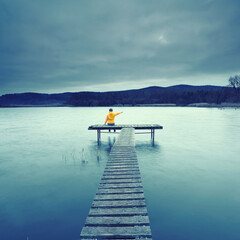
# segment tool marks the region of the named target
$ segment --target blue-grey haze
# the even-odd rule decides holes
[[[0,0],[0,94],[31,91],[40,92],[56,92],[90,90],[103,91],[145,87],[153,85],[166,86],[181,84],[205,85],[203,84],[226,85],[229,76],[239,73],[240,27],[239,29],[240,16],[239,12],[240,2],[236,0],[204,0],[200,1],[184,0],[124,0],[120,1],[110,0],[72,0],[68,1],[60,0],[34,0]]]
[[[95,131],[87,131],[88,126],[92,124],[104,123],[107,108],[17,108],[1,109],[0,116],[0,240],[7,240],[30,239],[28,240],[78,239],[102,175],[112,145],[117,135],[102,134],[102,145],[97,147]],[[164,129],[156,132],[156,139],[154,147],[150,141],[150,135],[136,135],[136,146],[151,225],[153,235],[153,239],[196,240],[240,240],[239,228],[240,214],[240,165],[239,158],[240,110],[231,109],[167,108],[129,108],[125,107],[114,110],[124,112],[116,118],[117,123],[157,123],[163,125]]]

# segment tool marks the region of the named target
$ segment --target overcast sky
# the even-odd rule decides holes
[[[179,84],[206,85],[227,85],[229,76],[240,74],[240,0],[204,0],[200,1],[188,0],[70,0],[0,0],[0,94],[31,91],[36,92],[56,92],[92,90],[101,91],[118,90],[151,86],[169,86]]]

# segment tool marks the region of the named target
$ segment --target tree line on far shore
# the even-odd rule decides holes
[[[7,94],[0,97],[0,107],[13,106],[22,106],[31,105],[36,106],[40,105],[57,106],[103,106],[126,105],[130,105],[134,106],[142,104],[171,104],[182,105],[182,106],[194,103],[211,103],[220,104],[224,102],[236,103],[240,103],[240,76],[237,76],[229,78],[229,87],[213,86],[201,86],[179,85],[168,87],[150,87],[142,89],[110,92],[81,92],[73,93],[51,94],[28,93],[16,94]]]
[[[67,104],[75,106],[111,106],[120,104],[127,105],[150,104],[167,104],[186,105],[194,103],[211,103],[220,104],[224,102],[239,103],[240,101],[240,76],[236,75],[235,77],[230,77],[228,87],[210,86],[201,86],[179,85],[165,88],[161,87],[151,87],[143,89],[135,90],[112,92],[98,93],[100,92],[85,92],[73,93],[69,99]]]
[[[166,104],[187,105],[193,103],[212,103],[219,104],[223,102],[239,102],[239,100],[235,94],[234,89],[226,87],[206,88],[207,89],[202,88],[198,90],[194,89],[183,90],[171,89],[159,89],[156,87],[151,87],[146,89],[129,91],[113,92],[102,93],[92,92],[87,92],[73,93],[66,104],[76,106],[111,106],[120,104],[127,105],[152,104]]]

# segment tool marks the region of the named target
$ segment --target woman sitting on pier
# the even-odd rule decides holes
[[[115,120],[115,116],[119,115],[120,114],[124,112],[120,112],[114,113],[112,108],[110,108],[109,111],[108,115],[107,113],[106,119],[104,125],[105,123],[106,125],[107,121],[109,126],[114,126],[115,125],[115,121],[113,120]]]

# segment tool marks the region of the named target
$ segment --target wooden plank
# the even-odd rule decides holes
[[[119,153],[115,152],[111,154],[109,154],[109,160],[113,159],[111,158],[116,159],[124,159],[122,160],[127,159],[133,159],[137,160],[136,153],[129,154],[125,153]]]
[[[116,160],[114,159],[119,160],[137,160],[136,153],[131,154],[121,153],[123,154],[118,153],[114,153],[109,155],[109,160]]]
[[[104,171],[104,172],[103,176],[107,176],[112,175],[118,176],[122,175],[120,176],[127,175],[140,175],[140,171],[138,170],[132,171],[128,170],[130,171]]]
[[[130,175],[134,176],[138,176],[139,175],[140,177],[140,171],[120,171],[122,172],[114,171],[105,171],[103,175],[104,177],[106,176],[110,176],[110,175],[118,177],[121,176]]]
[[[133,173],[115,174],[110,173],[104,174],[103,173],[103,178],[115,177],[116,178],[129,178],[133,177],[131,178],[138,177],[136,178],[140,177],[140,172],[136,173],[138,174]]]
[[[111,151],[112,152],[116,152],[114,151],[120,152],[127,153],[125,152],[134,153],[132,152],[136,153],[136,151],[135,147],[131,146],[122,147],[115,145],[113,145]]]
[[[117,155],[119,156],[109,156],[109,160],[110,162],[113,161],[113,162],[116,161],[122,161],[120,162],[125,161],[137,161],[137,158],[135,156],[137,155],[132,156],[128,155],[129,156],[123,156]]]
[[[109,160],[110,162],[121,161],[121,162],[128,161],[134,161],[136,162],[137,160],[136,155],[132,156],[127,155],[129,156],[122,156],[118,155],[120,156],[109,156]]]
[[[135,146],[127,147],[128,146],[123,147],[119,146],[116,147],[115,145],[114,147],[112,147],[110,154],[111,155],[118,153],[119,154],[129,154],[131,155],[136,154]]]
[[[103,226],[122,225],[146,225],[146,226],[150,224],[149,220],[150,219],[146,216],[136,215],[138,216],[134,216],[116,217],[109,216],[101,217],[91,217],[91,216],[86,219],[86,225],[89,226],[93,225],[96,226]]]
[[[121,162],[124,161],[122,162],[127,161],[138,162],[138,160],[136,156],[136,154],[132,156],[127,155],[129,156],[116,156],[118,155],[114,156],[109,156],[109,158],[108,162],[112,162],[119,161]]]
[[[121,157],[125,156],[130,157],[128,156],[136,157],[136,152],[134,152],[129,150],[126,152],[114,150],[108,155],[111,156]]]
[[[117,166],[119,167],[112,166],[106,167],[104,172],[108,172],[110,171],[114,172],[115,170],[115,172],[130,171],[139,171],[139,166],[135,166],[137,165],[133,166]]]
[[[115,180],[121,182],[121,180],[128,181],[137,180],[142,181],[140,176],[138,177],[133,176],[131,177],[121,177],[123,176],[118,177],[108,176],[110,177],[105,177],[101,178],[101,181],[113,181]]]
[[[109,159],[109,161],[127,161],[125,160],[132,161],[137,161],[136,155],[130,156],[131,155],[123,156],[118,155],[114,156],[111,156],[110,154]]]
[[[111,151],[109,155],[111,156],[116,155],[116,156],[121,155],[131,156],[135,156],[136,158],[136,152],[135,151],[131,151],[129,148],[129,150],[125,152],[126,151],[120,151],[119,148],[120,148],[119,146],[117,150],[116,148]]]
[[[109,156],[109,160],[137,160],[136,154],[124,154],[126,153],[122,154],[115,153],[110,155]]]
[[[133,207],[142,207],[146,206],[145,200],[123,200],[119,201],[115,200],[113,201],[109,200],[101,201],[96,201],[94,200],[92,204],[92,208],[97,207],[97,208],[101,207],[110,208],[116,208]]]
[[[106,208],[108,209],[100,208],[90,208],[89,215],[90,216],[126,216],[132,216],[143,215],[147,215],[147,211],[146,207],[130,207],[128,208]]]
[[[114,164],[108,164],[106,165],[106,169],[117,169],[132,168],[139,168],[139,165],[135,163],[116,163]]]
[[[136,152],[129,152],[131,151],[126,152],[122,152],[115,150],[114,150],[109,154],[110,158],[112,156],[121,157],[125,156],[130,157],[136,157]]]
[[[135,155],[136,153],[135,148],[133,147],[127,149],[123,149],[123,147],[117,146],[119,147],[114,147],[114,149],[112,149],[110,154],[109,154],[110,156],[115,154],[116,156],[116,154]],[[126,148],[125,146],[124,148]]]
[[[111,166],[115,167],[120,166],[118,167],[125,166],[138,166],[138,162],[136,161],[132,161],[122,162],[119,161],[115,162],[108,162],[106,165],[106,167]]]
[[[141,239],[146,240],[152,240],[152,238],[143,238],[145,239],[141,238],[143,239],[137,238],[127,237],[121,238],[117,238],[113,237],[115,238],[107,237],[105,238],[100,238],[102,239],[113,240],[117,240],[115,239],[120,240],[134,240],[132,239],[143,240]],[[96,238],[92,237],[86,237],[88,238],[85,237],[80,239],[83,240],[96,240]]]
[[[110,159],[109,159],[108,163],[110,164],[123,163],[121,164],[128,163],[136,163],[137,161],[137,159],[129,158],[112,158]]]
[[[97,238],[110,237],[117,237],[115,236],[124,237],[135,237],[142,238],[147,237],[151,238],[151,231],[149,226],[136,226],[132,227],[84,227],[81,233],[81,237],[93,237]]]
[[[115,194],[111,195],[113,194],[105,195],[95,195],[94,201],[95,200],[104,200],[108,199],[112,200],[119,199],[142,199],[144,198],[144,194],[142,193],[136,193],[132,194]]]
[[[101,180],[101,184],[113,184],[128,183],[140,183],[142,182],[140,178],[124,179],[117,179],[113,178],[115,179],[105,179]]]
[[[111,162],[109,163],[108,164],[107,162],[106,167],[114,167],[129,166],[138,166],[138,163],[136,162],[112,162],[114,163]]]
[[[141,179],[109,179],[107,180],[103,180],[100,182],[101,186],[101,187],[107,185],[112,186],[110,185],[114,185],[116,188],[121,187],[122,187],[122,184],[131,184],[131,188],[132,186],[132,184],[140,184],[141,186],[142,182]],[[128,185],[127,187],[129,187]],[[135,185],[134,187],[136,187]]]
[[[105,189],[109,188],[107,189],[123,188],[142,188],[142,183],[124,183],[115,185],[104,183],[105,184],[100,183],[99,185],[99,189],[105,188]]]
[[[119,166],[117,167],[113,166],[109,166],[105,168],[105,171],[115,171],[119,172],[124,171],[139,171],[139,167],[135,165],[136,166]]]
[[[119,188],[115,189],[113,188],[111,189],[99,188],[96,194],[121,194],[128,193],[126,194],[133,193],[143,193],[143,188]]]
[[[115,152],[111,154],[109,154],[110,160],[113,158],[116,159],[114,158],[118,159],[116,158],[121,159],[125,159],[123,158],[132,159],[137,159],[136,157],[136,153],[131,153],[133,154],[128,153],[130,154],[124,153],[119,153]]]
[[[128,181],[137,180],[141,180],[140,174],[139,176],[117,176],[117,177],[109,175],[110,176],[103,176],[101,179],[101,181],[112,181],[116,180],[119,181],[124,180]]]
[[[105,172],[102,177],[103,180],[114,178],[115,179],[128,179],[141,178],[140,171],[129,172],[129,170],[126,174],[126,172],[121,173],[115,172]]]
[[[118,178],[122,178],[127,177],[125,178],[136,177],[140,177],[140,172],[136,173],[135,172],[133,173],[122,173],[124,174],[119,173],[121,174],[115,173],[116,174],[110,173],[103,174],[104,179],[106,177],[110,177],[110,176]]]
[[[123,170],[119,169],[105,169],[104,174],[107,173],[122,173],[126,172],[124,173],[130,172],[139,173],[139,171],[140,171],[138,167],[130,169],[121,169]]]
[[[113,188],[122,188],[122,184],[127,184],[132,185],[129,187],[133,188],[131,187],[135,187],[137,186],[132,186],[133,184],[137,184],[142,185],[142,183],[141,179],[129,179],[125,180],[121,179],[119,181],[119,179],[115,181],[113,180],[101,181],[101,186],[103,186],[103,188],[112,188],[113,185]],[[109,187],[104,187],[107,185]]]
[[[137,164],[133,164],[131,165],[123,165],[121,166],[117,165],[119,166],[109,165],[111,166],[107,165],[105,169],[106,170],[117,170],[115,171],[120,170],[127,170],[125,169],[131,170],[135,170],[133,169],[137,170],[135,169],[139,170],[139,166]]]
[[[108,164],[107,162],[106,166],[111,165],[115,166],[120,165],[118,166],[125,165],[138,165],[138,164],[135,160],[133,161],[129,160],[131,161],[127,161],[123,160],[125,161],[108,161]]]
[[[110,155],[109,157],[109,161],[113,161],[122,160],[120,161],[128,160],[132,160],[137,161],[137,159],[136,154],[135,154],[131,156],[129,155],[124,156],[118,155]]]
[[[113,240],[117,240],[115,239],[120,240],[131,240],[135,239],[140,240],[152,240],[152,238],[140,238],[142,239],[138,238],[127,237],[121,238],[117,238],[113,237],[115,238],[110,237],[106,237],[104,238],[100,238],[102,239]],[[96,238],[88,237],[87,238],[85,237],[80,239],[83,240],[96,240]]]
[[[123,164],[118,165],[120,164],[107,164],[105,168],[106,169],[117,169],[132,168],[137,168],[139,167],[137,163],[130,163],[126,164],[122,163]]]

